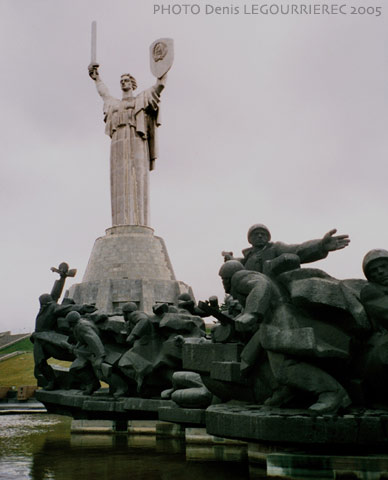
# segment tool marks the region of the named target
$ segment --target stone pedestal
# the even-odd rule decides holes
[[[134,226],[124,225],[110,228],[106,230],[106,235],[96,240],[81,284],[74,284],[68,291],[68,296],[74,299],[76,303],[94,303],[99,310],[108,313],[120,312],[122,304],[131,301],[136,303],[141,310],[151,314],[153,305],[157,303],[175,303],[179,294],[188,292],[192,294],[191,287],[182,282],[176,280],[163,238],[155,236],[152,228],[144,226]]]

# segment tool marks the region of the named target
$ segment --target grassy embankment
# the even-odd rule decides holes
[[[8,359],[0,361],[0,386],[11,386],[36,385],[36,380],[33,373],[34,369],[33,351],[33,345],[27,337],[10,346],[0,349],[0,355],[7,354],[17,351],[23,351],[24,353]],[[71,362],[66,362],[53,359],[50,359],[48,363],[65,366],[69,366]]]

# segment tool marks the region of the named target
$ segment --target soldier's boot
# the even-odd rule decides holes
[[[277,389],[274,392],[271,397],[267,398],[264,403],[264,405],[268,406],[277,407],[281,407],[285,405],[291,401],[295,396],[295,392],[290,388],[286,386],[282,386]]]
[[[108,378],[108,382],[111,388],[113,393],[112,394],[114,398],[119,398],[125,396],[129,391],[129,387],[128,383],[124,381],[121,377],[121,376],[116,373],[112,373]]]
[[[309,407],[309,410],[311,410],[318,414],[327,413],[336,413],[339,409],[343,408],[347,408],[351,403],[351,401],[345,390],[342,388],[338,390],[330,392],[323,392],[318,396],[318,401]]]
[[[91,395],[96,391],[100,389],[101,385],[99,381],[97,380],[95,380],[84,387],[86,388],[84,389],[82,394],[85,395]]]
[[[42,388],[45,390],[51,391],[55,389],[56,387],[56,379],[54,371],[50,365],[48,364],[46,360],[42,360],[39,364],[35,366],[35,370],[34,373],[37,379],[39,374],[40,375],[47,381],[47,384]]]

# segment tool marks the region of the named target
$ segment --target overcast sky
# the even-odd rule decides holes
[[[159,129],[160,154],[151,177],[151,225],[165,241],[177,278],[191,285],[197,300],[224,293],[217,273],[222,262],[221,250],[233,250],[237,256],[247,246],[246,231],[253,223],[264,223],[271,229],[273,239],[293,243],[320,237],[333,227],[351,236],[351,246],[315,264],[337,278],[362,278],[361,263],[363,255],[372,248],[388,248],[387,210],[388,206],[388,54],[388,8],[382,0],[370,2],[350,0],[343,15],[250,15],[254,2],[242,2],[197,1],[201,11],[196,15],[153,13],[158,6],[179,5],[165,1],[128,0],[0,0],[1,187],[1,304],[0,331],[33,331],[40,293],[50,291],[57,276],[49,270],[64,260],[79,272],[67,285],[81,281],[95,239],[111,226],[109,180],[109,138],[104,133],[102,103],[88,74],[91,21],[97,20],[97,53],[101,77],[115,96],[120,96],[119,76],[127,71],[136,77],[140,91],[155,83],[149,68],[149,45],[159,37],[173,37],[175,42],[175,60],[162,96],[162,125]],[[366,5],[382,6],[382,15],[350,13]],[[240,13],[205,14],[222,5]]]

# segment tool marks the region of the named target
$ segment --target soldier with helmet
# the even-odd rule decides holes
[[[248,241],[253,246],[242,251],[244,257],[240,259],[233,259],[233,253],[227,252],[224,256],[226,261],[219,271],[225,291],[241,302],[244,308],[243,313],[234,319],[237,330],[254,333],[242,353],[241,358],[245,368],[252,365],[262,347],[263,334],[258,327],[264,320],[268,331],[276,330],[272,316],[283,317],[282,323],[289,333],[296,332],[293,320],[294,310],[290,305],[288,293],[276,278],[279,274],[299,267],[301,263],[308,263],[325,258],[329,252],[345,248],[350,242],[348,235],[335,236],[336,230],[330,230],[322,239],[314,240],[295,245],[288,245],[280,242],[272,243],[269,229],[264,224],[255,224],[248,230]],[[350,400],[344,388],[331,374],[300,357],[286,354],[268,347],[267,353],[272,373],[279,386],[265,403],[269,405],[280,405],[288,400],[295,389],[305,390],[316,396],[316,402],[309,406],[311,410],[322,413],[335,411],[350,404]],[[312,357],[321,355],[319,348],[325,349],[329,346],[323,344],[319,338],[315,338],[315,346],[310,353]],[[300,340],[296,340],[294,348],[304,350]]]
[[[332,356],[332,346],[323,342],[311,327],[311,335],[315,338],[311,343],[309,353],[306,357],[306,346],[303,339],[303,333],[307,331],[298,324],[299,311],[290,304],[289,296],[280,283],[266,274],[246,269],[238,260],[229,260],[223,264],[219,272],[225,291],[238,300],[244,308],[243,312],[234,319],[235,327],[239,331],[253,334],[241,354],[241,370],[247,370],[256,365],[261,351],[266,350],[271,372],[278,385],[271,396],[265,401],[266,405],[281,406],[289,401],[297,390],[309,392],[317,400],[308,408],[317,413],[335,412],[340,408],[350,405],[350,400],[343,386],[329,373],[315,364],[314,359]],[[286,339],[288,349],[292,343],[292,348],[286,351],[281,343],[279,333]],[[344,352],[338,350],[334,355],[341,358]]]
[[[356,360],[356,365],[362,380],[363,391],[367,404],[377,406],[385,404],[387,399],[388,391],[387,376],[388,378],[388,251],[381,249],[375,249],[370,251],[365,255],[362,265],[363,271],[368,281],[362,289],[360,293],[360,299],[372,325],[372,334],[366,340],[361,351]]]
[[[361,301],[373,325],[375,330],[388,330],[388,251],[381,249],[375,249],[368,252],[364,257],[362,267],[368,282],[361,291],[360,296]]]
[[[35,366],[34,370],[34,374],[38,381],[41,382],[46,390],[52,390],[56,387],[55,383],[56,379],[54,371],[51,366],[46,361],[52,357],[62,360],[73,360],[74,358],[63,345],[67,337],[60,333],[57,321],[59,317],[63,317],[70,312],[74,311],[78,311],[82,313],[91,313],[97,309],[91,305],[76,305],[67,301],[60,305],[53,299],[51,294],[46,293],[39,296],[40,307],[35,324],[35,330],[31,337],[31,341],[35,344],[33,349]]]
[[[268,274],[272,273],[273,261],[285,254],[293,254],[298,256],[301,263],[308,263],[320,260],[326,258],[329,252],[339,250],[345,248],[350,242],[348,235],[342,235],[334,236],[337,230],[333,229],[324,235],[322,239],[313,240],[298,244],[291,245],[280,242],[271,242],[271,234],[268,228],[262,224],[255,224],[249,228],[247,237],[251,247],[247,248],[242,251],[244,257],[237,259],[244,265],[247,270],[252,270]],[[297,259],[289,257],[281,257],[275,264],[278,271],[275,273],[280,273],[279,268],[282,272],[296,267]],[[223,252],[225,260],[229,260],[233,259],[233,252]]]

